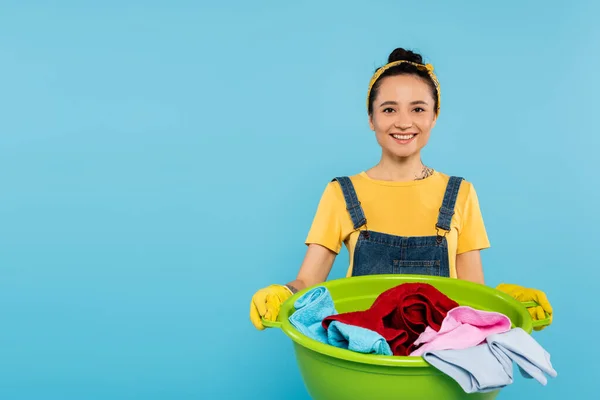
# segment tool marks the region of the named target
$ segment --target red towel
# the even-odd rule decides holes
[[[336,320],[351,325],[358,326],[375,331],[384,337],[389,344],[394,355],[403,356],[408,356],[413,349],[413,343],[428,325],[434,330],[439,331],[442,322],[448,311],[458,306],[458,303],[448,297],[430,284],[420,283],[404,283],[388,290],[379,295],[371,307],[367,310],[344,313],[328,316],[322,321],[322,326],[327,329],[331,321]]]

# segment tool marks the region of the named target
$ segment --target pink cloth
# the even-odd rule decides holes
[[[501,313],[477,310],[467,306],[459,306],[450,310],[442,322],[440,329],[436,332],[433,328],[428,327],[422,332],[414,343],[414,346],[422,345],[410,353],[410,356],[420,356],[427,351],[431,351],[452,349],[456,350],[463,349],[481,344],[489,335],[506,332],[511,328],[511,323],[509,318]]]

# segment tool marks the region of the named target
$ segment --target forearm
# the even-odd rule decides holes
[[[304,289],[309,286],[302,281],[302,280],[297,279],[287,283],[285,286],[286,286],[293,292],[291,293],[295,293]]]
[[[465,280],[481,284],[485,284],[480,252],[477,250],[456,255],[456,263],[457,279]]]
[[[468,281],[481,284],[485,284],[485,282],[483,274],[476,271],[468,271],[458,272],[457,270],[457,278],[459,279]]]
[[[287,285],[293,293],[315,285],[325,281],[330,272],[336,256],[336,253],[322,246],[314,244],[309,245],[309,246],[299,272],[295,280],[287,283]]]

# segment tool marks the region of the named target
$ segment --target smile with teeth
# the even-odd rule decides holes
[[[413,138],[416,134],[407,134],[403,135],[397,134],[392,134],[392,135],[395,139],[402,140],[408,140]]]

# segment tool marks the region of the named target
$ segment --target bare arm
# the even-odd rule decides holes
[[[305,257],[302,263],[296,279],[293,281],[288,283],[287,285],[292,287],[294,291],[298,291],[325,281],[327,278],[330,272],[337,254],[326,247],[316,244],[309,244]]]
[[[459,279],[470,281],[481,284],[485,284],[480,252],[479,250],[476,250],[456,255],[456,267],[458,280]]]

